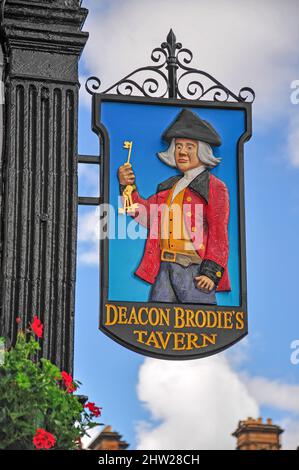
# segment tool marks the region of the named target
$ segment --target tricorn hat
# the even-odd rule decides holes
[[[162,136],[162,139],[170,143],[173,138],[188,138],[205,142],[211,145],[216,146],[221,145],[221,138],[211,124],[204,120],[203,120],[196,114],[187,109],[183,109],[171,124],[164,132]]]

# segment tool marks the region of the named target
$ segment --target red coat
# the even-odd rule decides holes
[[[194,233],[187,228],[196,226],[199,222],[195,220],[195,204],[202,204],[203,220],[199,221],[203,224],[203,245],[196,250],[202,259],[207,262],[209,268],[212,266],[220,280],[214,276],[214,280],[219,283],[216,291],[231,291],[227,267],[229,248],[228,234],[229,202],[228,190],[225,184],[206,170],[193,180],[185,190],[183,204],[188,204],[189,216],[191,211],[191,222],[186,220],[184,211],[185,224],[190,238],[194,239]],[[150,283],[154,283],[160,267],[161,250],[159,237],[161,222],[161,210],[152,210],[150,220],[150,212],[152,208],[166,203],[170,190],[181,177],[175,176],[159,185],[157,193],[145,200],[140,195],[137,190],[132,193],[133,201],[140,206],[136,213],[135,218],[139,223],[148,227],[149,231],[142,260],[136,271],[137,276]]]

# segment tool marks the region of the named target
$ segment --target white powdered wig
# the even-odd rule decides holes
[[[220,163],[221,159],[214,156],[212,149],[210,145],[206,143],[201,141],[197,141],[198,143],[198,157],[201,162],[207,167],[212,168],[216,166],[216,165]],[[167,150],[163,152],[158,152],[158,156],[163,162],[172,167],[176,167],[175,156],[175,138],[173,138]]]

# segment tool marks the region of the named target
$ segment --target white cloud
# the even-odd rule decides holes
[[[99,251],[98,246],[94,245],[88,250],[86,250],[79,254],[78,258],[79,262],[86,265],[93,266],[97,266],[99,263]]]
[[[247,335],[246,337],[242,339],[242,340],[235,344],[233,348],[230,348],[225,351],[225,355],[228,361],[232,368],[236,370],[240,367],[244,366],[244,365],[250,358],[250,345],[249,338]]]
[[[79,217],[78,232],[78,241],[80,242],[79,246],[78,261],[84,264],[91,265],[98,265],[99,263],[99,208],[97,208],[92,210],[85,214],[81,214]]]
[[[250,417],[257,418],[260,414],[260,407],[264,405],[289,413],[285,419],[278,423],[285,431],[283,441],[284,448],[296,448],[299,443],[299,421],[295,418],[299,411],[299,386],[285,384],[263,378],[250,378],[235,370],[228,359],[231,355],[227,353],[199,360],[179,363],[146,359],[140,369],[137,389],[139,398],[149,412],[151,418],[149,422],[140,422],[137,428],[138,449],[235,449],[236,440],[230,435],[236,428],[239,421]],[[244,352],[241,351],[240,361]]]
[[[88,194],[91,197],[99,197],[99,166],[91,164],[79,164],[79,182],[80,192],[84,191],[84,194]]]
[[[127,0],[119,2],[105,0],[100,3],[90,0],[86,0],[84,4],[90,8],[90,14],[86,23],[86,28],[91,34],[84,52],[83,58],[86,69],[93,75],[97,75],[103,82],[103,89],[138,67],[149,64],[151,50],[162,42],[171,26],[184,47],[191,48],[194,54],[193,65],[210,73],[221,82],[236,92],[243,86],[252,86],[258,95],[254,107],[255,115],[262,119],[264,125],[268,125],[276,118],[289,111],[290,82],[297,78],[298,66],[296,62],[299,31],[297,24],[299,9],[297,0],[287,0],[282,4],[280,0],[266,0],[262,2],[255,0],[238,2],[217,0],[206,1],[202,0],[172,0],[170,5],[169,0],[151,0],[145,3],[138,0]]]
[[[260,405],[264,405],[282,410],[291,412],[299,415],[299,385],[290,385],[277,381],[269,380],[263,377],[255,377],[253,378],[245,379],[248,390],[251,395]]]
[[[97,426],[88,430],[88,437],[86,434],[81,440],[83,448],[84,449],[86,449],[91,442],[98,436],[101,431],[102,431],[103,427],[103,426],[98,425],[100,426]]]
[[[249,393],[244,383],[231,367],[225,356],[222,354],[217,356],[194,361],[182,362],[173,362],[150,359],[146,359],[139,372],[138,394],[139,398],[145,405],[154,420],[160,420],[152,425],[145,423],[140,424],[137,431],[138,448],[143,449],[235,449],[235,440],[230,434],[236,429],[239,420],[243,417],[259,415],[259,407],[257,402]]]
[[[85,90],[84,83],[87,75],[97,75],[103,82],[102,90],[139,66],[150,64],[150,54],[153,48],[160,45],[171,26],[174,30],[178,40],[183,40],[183,45],[192,49],[194,53],[193,66],[209,72],[223,83],[236,92],[243,86],[252,86],[258,95],[254,105],[254,114],[260,124],[255,123],[255,129],[263,130],[277,119],[290,121],[286,157],[294,167],[299,167],[299,117],[293,116],[294,106],[290,104],[291,84],[298,76],[297,46],[299,39],[299,31],[297,24],[299,9],[297,0],[276,1],[270,0],[250,0],[239,2],[216,0],[208,2],[201,0],[172,0],[170,9],[168,0],[151,0],[145,3],[138,0],[125,0],[121,2],[113,0],[85,0],[84,5],[91,10],[84,28],[91,33],[83,54],[85,73],[80,78],[82,86],[80,92],[81,103],[86,104],[90,110],[90,97]],[[87,243],[89,235],[91,244],[79,257],[79,261],[91,264],[98,264],[98,244],[94,237],[96,222],[87,217],[80,222]],[[90,195],[98,195],[98,174],[90,168],[85,169],[80,164],[80,179],[87,188]]]
[[[295,420],[291,418],[287,418],[287,419],[282,420],[280,424],[281,426],[285,431],[282,435],[282,446],[283,450],[293,450],[297,449],[298,446],[299,448],[299,421]]]
[[[99,261],[99,237],[100,231],[99,222],[100,218],[99,211],[99,207],[94,208],[89,208],[88,212],[79,212],[78,231],[79,250],[78,251],[78,261],[84,264],[91,265],[98,265]],[[99,197],[99,168],[97,165],[83,164],[79,164],[79,191],[81,196],[88,194],[89,197]]]
[[[99,209],[97,208],[81,216],[79,225],[78,236],[79,241],[86,241],[97,242],[99,239]]]
[[[288,139],[288,152],[286,157],[293,166],[299,167],[298,140],[298,119],[289,117],[294,109],[290,103],[291,83],[298,78],[298,59],[297,46],[299,39],[299,31],[297,24],[299,5],[297,0],[276,1],[270,0],[250,0],[239,2],[216,0],[206,1],[200,0],[172,0],[170,9],[168,0],[151,0],[145,3],[138,0],[125,0],[121,2],[110,0],[85,0],[84,5],[91,10],[84,28],[90,32],[90,37],[83,54],[83,60],[87,75],[97,75],[102,81],[101,91],[116,82],[121,78],[138,67],[151,64],[150,55],[153,48],[160,45],[171,26],[184,47],[190,48],[194,52],[193,66],[208,72],[233,91],[237,93],[244,86],[252,86],[256,93],[256,100],[253,107],[255,131],[263,132],[279,119],[282,123],[290,121]],[[90,98],[82,85],[80,94],[82,103],[90,107]]]

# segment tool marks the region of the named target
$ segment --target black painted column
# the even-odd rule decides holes
[[[78,106],[78,60],[89,35],[81,31],[87,12],[78,0],[7,0],[3,6],[2,37],[7,63],[5,70],[5,148],[1,155],[3,172],[1,222],[1,273],[0,286],[1,316],[1,333],[14,340],[17,326],[14,318],[21,316],[25,327],[35,314],[40,317],[45,327],[42,354],[56,363],[61,369],[72,372],[73,364],[74,320],[77,230],[77,152]]]

